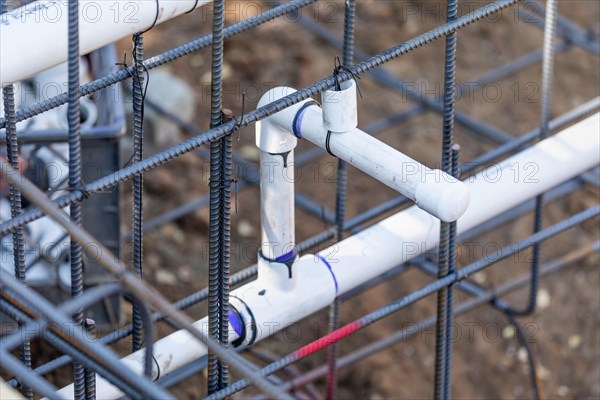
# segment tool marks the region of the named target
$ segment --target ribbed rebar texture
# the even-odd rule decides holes
[[[462,281],[471,275],[488,267],[516,253],[529,244],[545,240],[590,219],[600,215],[600,204],[583,211],[507,247],[501,249],[451,274],[437,280],[407,295],[388,305],[378,309],[306,345],[275,362],[263,368],[259,371],[262,376],[268,376],[356,332],[430,295],[451,284]],[[209,396],[204,400],[214,400],[223,399],[232,395],[247,387],[250,382],[246,379],[241,379],[226,388]]]
[[[274,19],[307,6],[316,2],[318,0],[294,0],[230,26],[224,30],[224,37],[228,38],[249,30]],[[202,49],[210,46],[212,39],[212,35],[206,35],[197,39],[155,56],[145,61],[144,66],[149,70],[168,63]],[[81,87],[81,95],[85,96],[96,92],[112,85],[130,78],[134,71],[135,67],[130,67],[110,74],[106,76],[86,84]],[[17,122],[27,119],[59,106],[68,102],[68,93],[64,93],[37,103],[16,113]],[[6,123],[6,119],[0,119],[0,128],[4,128]]]
[[[546,11],[543,48],[541,95],[540,124],[538,139],[542,140],[546,138],[550,131],[549,123],[551,114],[551,102],[554,59],[554,38],[556,30],[557,18],[557,0],[548,0]],[[539,285],[539,267],[541,259],[540,250],[541,243],[534,243],[532,250],[531,273],[531,282],[528,305],[522,309],[515,309],[511,307],[506,311],[513,316],[525,316],[530,315],[536,310]],[[544,195],[542,194],[536,197],[536,201],[534,213],[534,232],[538,232],[542,229],[543,219]]]
[[[383,338],[358,349],[340,358],[338,364],[338,368],[349,366],[361,361],[398,343],[406,340],[434,326],[437,317],[433,315]],[[478,296],[462,302],[455,307],[453,312],[454,316],[461,315],[487,303],[496,297],[508,293],[525,286],[529,283],[529,277],[522,276],[489,290],[479,290],[475,293],[466,292]],[[595,242],[590,245],[567,254],[549,263],[542,269],[541,274],[547,276],[560,271],[600,249],[600,242]],[[327,365],[323,365],[288,381],[282,387],[287,390],[299,388],[327,374]],[[467,288],[464,281],[456,285],[462,289]],[[434,275],[437,275],[437,266],[434,266]],[[467,287],[473,287],[470,283]]]
[[[168,315],[170,322],[179,329],[186,329],[192,336],[206,345],[209,351],[214,352],[222,360],[226,362],[247,378],[265,393],[272,397],[284,400],[292,400],[291,396],[263,378],[245,359],[232,350],[225,348],[212,338],[204,334],[195,326],[190,318],[181,312],[159,292],[151,286],[145,284],[128,271],[115,255],[84,229],[72,222],[64,212],[44,195],[36,186],[27,180],[19,179],[17,172],[8,164],[0,160],[0,172],[29,199],[47,215],[54,220],[68,232],[70,236],[80,244],[95,243],[98,249],[98,261],[106,270],[119,279],[123,289],[164,315]],[[101,345],[92,342],[84,343],[79,339],[80,346],[90,349],[93,353],[105,350]],[[17,345],[22,343],[24,337],[18,334],[10,336]],[[104,361],[118,363],[113,354],[109,352]],[[15,280],[9,276],[7,280],[0,280],[0,286],[7,284],[9,279]],[[122,371],[123,375],[135,372],[126,368]],[[44,299],[38,296],[39,305],[45,303]],[[56,318],[60,321],[65,321],[64,316],[60,315]],[[145,382],[134,381],[134,387]],[[168,394],[162,393],[163,398],[171,398]],[[20,286],[16,290],[21,292],[25,288]],[[55,309],[49,306],[49,311],[55,313]],[[74,309],[76,305],[71,304],[69,310]],[[74,333],[81,333],[76,329]]]
[[[144,99],[145,95],[144,82],[144,76],[145,72],[143,64],[143,33],[138,33],[133,36],[133,56],[135,67],[132,77],[133,88],[133,162],[140,162],[143,158],[143,135]],[[141,280],[143,276],[143,175],[141,172],[133,177],[133,185],[132,190],[133,194],[132,207],[132,231],[133,271]],[[143,325],[141,311],[137,302],[133,302],[132,323],[133,328],[132,343],[132,347],[133,351],[137,351],[142,347],[143,341]]]
[[[11,170],[1,161],[2,173],[12,174],[10,198],[12,220],[0,223],[0,234],[13,233],[16,277],[25,281],[25,270],[45,258],[43,254],[23,261],[23,248],[28,249],[30,237],[23,235],[24,224],[48,213],[79,245],[79,269],[81,273],[81,252],[93,237],[81,227],[81,203],[89,193],[101,191],[131,179],[133,183],[133,272],[103,246],[98,262],[123,284],[116,291],[104,282],[83,291],[83,275],[80,280],[81,292],[76,294],[77,279],[73,279],[73,298],[55,307],[13,278],[0,281],[0,311],[17,321],[20,331],[8,337],[0,353],[2,367],[15,378],[8,383],[55,399],[55,389],[40,376],[75,360],[75,398],[94,399],[96,372],[131,398],[172,398],[163,388],[198,373],[207,356],[152,382],[152,368],[160,367],[160,360],[152,360],[154,322],[164,320],[174,328],[184,329],[207,346],[209,355],[209,399],[224,398],[254,382],[270,398],[290,399],[285,391],[297,389],[310,378],[327,375],[324,398],[336,399],[337,370],[417,332],[411,329],[400,330],[375,343],[368,344],[341,358],[337,353],[338,341],[427,296],[438,295],[438,313],[417,324],[417,331],[437,324],[434,398],[443,400],[452,397],[452,317],[487,302],[507,314],[528,353],[535,398],[543,397],[533,353],[516,318],[535,311],[539,280],[546,275],[546,268],[540,269],[540,242],[600,214],[599,205],[542,230],[542,205],[587,184],[599,186],[588,171],[549,191],[479,225],[456,238],[457,222],[441,225],[437,267],[430,256],[417,257],[343,293],[330,307],[329,333],[281,359],[266,357],[271,364],[260,370],[228,347],[228,317],[231,219],[232,161],[244,170],[257,166],[232,152],[232,133],[333,86],[336,78],[330,76],[233,121],[223,117],[222,91],[223,39],[310,4],[317,0],[294,0],[223,30],[224,0],[216,0],[212,33],[144,61],[142,37],[134,37],[134,64],[81,87],[75,67],[79,65],[78,46],[73,40],[73,18],[69,18],[69,91],[16,113],[14,99],[5,102],[10,109],[0,123],[5,128]],[[407,96],[415,105],[368,126],[379,132],[430,110],[443,115],[442,170],[459,177],[459,147],[453,141],[454,120],[470,134],[476,134],[500,145],[470,161],[462,170],[470,174],[496,159],[546,137],[549,132],[600,108],[599,98],[549,122],[553,53],[579,46],[588,50],[594,47],[594,38],[586,38],[556,13],[556,0],[549,0],[543,48],[518,58],[477,78],[480,85],[501,79],[543,59],[540,127],[517,138],[455,109],[456,30],[519,1],[500,0],[457,18],[457,0],[448,0],[448,23],[371,57],[353,45],[355,0],[345,0],[344,41],[321,24],[300,16],[300,23],[343,52],[343,64],[350,69],[339,72],[337,80],[344,82],[445,35],[446,39],[443,101],[427,99],[426,93],[407,93],[407,83],[383,68],[371,72],[375,82]],[[158,115],[174,121],[191,139],[143,159],[144,83],[148,70],[212,44],[211,129],[205,133],[157,106]],[[135,278],[142,277],[142,233],[210,204],[209,286],[173,304],[150,285]],[[84,187],[80,176],[85,169],[79,154],[80,140],[78,98],[133,77],[133,163]],[[16,121],[68,102],[69,135],[69,191],[53,203],[28,181],[14,182],[15,169],[19,169],[19,150],[15,131]],[[204,159],[210,159],[209,196],[196,198],[142,225],[142,173],[194,150]],[[298,253],[331,239],[342,241],[345,230],[352,235],[366,228],[366,222],[411,202],[400,195],[345,221],[346,165],[339,159],[334,213],[306,195],[296,194],[296,206],[334,225],[296,245]],[[349,324],[339,327],[340,303],[408,269],[414,265],[436,277],[433,282]],[[91,341],[82,328],[67,338],[60,322],[70,321],[69,316],[121,292],[133,295],[133,325]],[[535,209],[534,235],[457,270],[455,243],[478,236]],[[527,247],[533,247],[528,306],[514,310],[503,298],[509,287],[526,286],[524,278],[489,290],[468,280],[469,276]],[[31,361],[22,349],[23,364],[7,352],[28,343],[20,334],[41,320],[57,326],[48,330],[48,338],[63,355],[31,371]],[[145,347],[144,374],[123,368],[107,345],[132,334],[134,350]],[[327,349],[327,363],[302,377],[292,371],[291,380],[265,376],[288,369],[294,363],[318,351]],[[208,337],[181,310],[208,298],[209,302],[209,328]],[[295,158],[298,165],[326,154],[320,149],[314,149]],[[453,307],[454,289],[479,297]],[[231,284],[256,276],[256,265],[232,276]],[[24,213],[20,208],[20,191],[37,206]],[[242,380],[229,386],[229,367],[238,371]],[[257,186],[258,180],[242,176],[239,188]],[[36,133],[28,132],[18,138],[22,145],[34,142]],[[71,220],[55,207],[71,206]],[[472,80],[457,88],[472,91]],[[555,29],[562,41],[552,44]],[[542,19],[536,14],[534,25],[543,26]],[[293,393],[299,399],[307,396],[302,390]],[[69,10],[77,9],[77,0],[70,2]],[[198,147],[210,144],[210,152]],[[84,328],[92,331],[87,319]],[[74,278],[78,269],[71,265]]]
[[[442,171],[452,174],[452,153],[454,122],[454,105],[456,93],[455,77],[456,73],[456,54],[457,36],[456,32],[451,32],[446,37],[444,76],[442,159]],[[449,293],[453,287],[442,288],[438,294],[436,337],[436,357],[434,381],[434,397],[438,400],[442,399],[446,400],[450,398],[449,390],[451,385],[448,381],[451,376],[451,364],[447,359],[451,349],[451,343],[448,339],[451,335],[447,321],[451,318],[448,307]],[[440,222],[439,267],[438,277],[442,278],[449,273],[449,255],[450,223]],[[458,0],[447,0],[447,19],[448,23],[456,21],[458,14]]]
[[[3,90],[4,112],[7,123],[5,128],[7,159],[11,166],[17,170],[21,170],[20,166],[18,140],[16,128],[14,86],[8,84]],[[15,277],[24,284],[26,283],[26,273],[24,239],[24,226],[18,226],[13,232],[13,249],[15,273]],[[9,198],[12,219],[22,214],[22,203],[21,192],[11,184],[9,190]],[[32,369],[30,342],[25,341],[21,347],[21,359],[26,368]],[[27,386],[23,386],[22,393],[29,399],[33,399],[33,394],[32,389]],[[4,3],[0,8],[4,8]]]
[[[453,319],[454,314],[453,310],[454,294],[453,286],[451,283],[447,288],[446,308],[445,323],[446,345],[444,359],[444,396],[449,399],[451,396],[451,384],[452,380],[451,371],[452,371]],[[456,247],[457,221],[449,223],[448,230],[448,248],[447,252],[448,256],[447,264],[448,268],[448,274],[454,274],[456,270]],[[459,180],[460,177],[460,146],[454,143],[451,147],[451,175]],[[442,316],[438,316],[440,319]]]
[[[209,335],[219,341],[220,319],[219,321],[220,279],[220,273],[219,266],[220,262],[221,236],[219,229],[220,225],[221,212],[220,208],[221,204],[221,165],[221,140],[210,143],[210,190],[209,219],[210,223],[209,230],[209,273],[208,282],[209,292],[208,303]],[[208,360],[208,392],[211,393],[218,390],[219,382],[219,363],[215,354],[209,353]]]
[[[92,400],[96,399],[96,377],[95,379],[96,372],[90,369],[85,369],[86,394],[86,400]],[[89,333],[91,338],[96,338],[96,324],[94,320],[90,318],[86,318],[84,324],[85,327]]]
[[[213,338],[226,347],[228,343],[228,315],[229,277],[230,223],[229,209],[230,203],[231,151],[231,136],[227,135],[210,144],[210,176],[209,255],[209,303],[208,307],[209,333]],[[221,96],[222,84],[224,28],[224,0],[214,0],[213,5],[211,92],[211,129],[219,127],[222,123],[222,100]],[[213,393],[227,386],[228,380],[228,373],[227,366],[212,353],[209,353],[208,364],[208,394]]]
[[[338,159],[337,173],[335,217],[336,233],[335,240],[338,242],[343,240],[345,216],[347,185],[347,166],[344,160]],[[345,7],[343,47],[343,65],[348,66],[354,64],[354,40],[355,24],[356,4],[356,0],[345,0]],[[338,344],[334,343],[328,349],[327,359],[328,363],[328,370],[326,390],[326,400],[332,400],[336,398],[337,380],[337,366]],[[331,333],[339,327],[341,300],[336,297],[329,310],[329,329]]]
[[[229,347],[229,292],[230,288],[229,276],[230,272],[231,230],[231,193],[232,171],[232,136],[229,135],[221,139],[222,145],[221,149],[222,151],[221,163],[222,171],[224,181],[221,190],[222,205],[221,212],[221,247],[220,270],[219,317],[220,321],[219,336],[220,343],[225,347]],[[227,365],[221,361],[220,366],[220,384],[219,389],[225,388],[228,384],[229,380],[229,374]]]
[[[80,89],[79,64],[79,0],[71,0],[68,4],[69,15],[68,22],[68,134],[69,160],[69,191],[82,191],[81,159],[80,104],[79,100],[81,96]],[[82,295],[84,283],[83,278],[82,252],[80,244],[71,238],[70,245],[71,283],[71,296],[75,298]],[[84,367],[78,363],[74,363],[73,367],[74,381],[74,399],[84,399],[86,386]],[[82,221],[81,203],[77,201],[71,204],[69,209],[71,221],[75,224],[80,226]],[[83,324],[83,309],[73,313],[73,320],[79,324]]]
[[[91,192],[104,190],[130,179],[137,173],[155,168],[177,157],[192,151],[201,146],[228,135],[235,129],[247,126],[319,93],[334,86],[337,81],[332,75],[265,106],[245,114],[241,121],[230,121],[172,147],[106,176],[88,185],[87,189]],[[337,82],[343,82],[378,67],[400,56],[408,53],[439,38],[500,11],[518,2],[520,0],[498,0],[461,17],[454,21],[440,26],[374,56],[349,68],[349,71],[341,71],[338,75]],[[43,213],[38,208],[24,213],[22,216],[0,224],[0,235],[9,232],[18,225],[22,225],[42,217]],[[55,200],[55,204],[60,207],[64,207],[83,198],[83,193],[79,191],[61,197]]]

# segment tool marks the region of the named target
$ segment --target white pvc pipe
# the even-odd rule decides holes
[[[152,379],[155,380],[164,375],[191,362],[199,357],[198,354],[207,354],[207,348],[194,337],[185,330],[179,330],[156,342],[153,347],[153,354],[154,360],[152,374]],[[116,399],[121,397],[125,394],[121,390],[100,376],[96,374],[96,391],[98,399]],[[120,360],[125,364],[123,366],[131,369],[140,375],[144,374],[144,365],[145,349],[141,349]],[[71,384],[59,390],[58,393],[61,398],[69,399],[73,399],[74,395],[73,390],[73,385]],[[206,317],[194,323],[195,328],[208,335],[208,318]],[[230,330],[229,335],[231,341],[235,341],[238,337],[234,330]]]
[[[67,48],[68,2],[64,0],[40,0],[2,15],[0,23],[0,82],[2,86],[32,77],[35,74],[66,61],[68,55]],[[196,0],[116,0],[110,1],[80,0],[80,55],[87,54],[108,44],[149,28],[155,20],[158,5],[157,25],[189,11],[196,5]],[[210,0],[197,0],[198,7],[210,2]]]
[[[289,261],[294,255],[295,240],[294,177],[294,149],[297,144],[297,138],[282,128],[272,124],[269,119],[256,123],[256,144],[260,151],[260,187],[261,199],[260,203],[261,219],[261,246],[262,255],[271,260],[278,260]],[[267,97],[263,96],[257,107],[261,107],[272,101]],[[283,113],[293,119],[293,113],[284,109]]]
[[[272,154],[260,151],[260,192],[261,200],[260,204],[261,218],[261,247],[262,255],[271,260],[278,260],[287,261],[294,256],[295,241],[294,190],[294,167],[293,163],[294,159],[293,150],[288,153]]]
[[[334,298],[414,257],[436,246],[439,236],[439,220],[414,205],[357,234],[322,251],[317,255],[304,255],[293,264],[294,276],[285,288],[279,283],[287,278],[285,269],[259,264],[258,279],[231,292],[231,298],[242,300],[252,313],[255,329],[255,341],[261,340],[330,304]],[[458,232],[462,233],[600,164],[600,114],[597,114],[482,172],[466,181],[471,191],[471,203],[469,209],[457,223]],[[155,355],[159,357],[162,375],[207,354],[206,348],[185,332],[179,331],[158,341],[155,345]],[[108,399],[118,398],[122,393],[104,381],[97,390],[98,398]],[[140,351],[124,358],[127,363],[135,362],[135,371],[141,371]],[[195,325],[206,332],[207,321],[205,317]],[[59,392],[72,397],[72,386]],[[248,332],[252,329],[252,321],[244,320]],[[238,339],[230,328],[230,341]]]
[[[459,234],[472,228],[600,164],[600,114],[596,114],[550,138],[499,163],[466,180],[471,194],[470,206],[457,223],[457,229]],[[439,220],[416,207],[412,207],[386,219],[370,228],[339,243],[333,248],[327,249],[319,254],[329,259],[338,283],[340,292],[343,293],[378,275],[435,247],[439,240]]]
[[[365,132],[357,128],[344,132],[335,132],[330,135],[329,148],[334,155],[342,159],[414,201],[418,206],[445,222],[455,221],[464,213],[469,203],[469,192],[465,184],[440,170],[433,170],[389,146]],[[327,148],[328,129],[325,129],[322,109],[316,105],[303,108],[308,100],[268,117],[271,124],[295,133],[324,149]],[[294,89],[282,87],[269,90],[264,96],[270,99],[278,99],[294,91]]]

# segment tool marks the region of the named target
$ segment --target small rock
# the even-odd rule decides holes
[[[168,285],[173,286],[177,284],[177,279],[175,275],[169,271],[164,269],[160,269],[156,272],[155,277],[156,281],[160,284]]]
[[[568,347],[571,349],[576,349],[581,345],[582,341],[582,339],[580,335],[571,335],[568,339]]]
[[[540,289],[537,296],[537,304],[540,310],[546,309],[550,304],[551,300],[551,298],[549,292],[545,289]]]
[[[569,394],[570,390],[567,386],[559,386],[557,390],[557,395],[561,397],[565,397]]]
[[[546,368],[542,365],[539,365],[537,371],[539,378],[546,381],[550,379],[551,375],[551,371]]]
[[[169,238],[170,238],[177,244],[181,244],[183,243],[185,239],[185,235],[184,234],[175,224],[170,223],[165,225],[161,228],[161,233]]]
[[[522,363],[526,363],[528,362],[528,358],[527,351],[524,347],[520,347],[518,351],[517,352],[517,357],[518,361]]]
[[[148,253],[145,258],[145,261],[149,267],[153,269],[158,267],[160,264],[160,259],[158,255],[154,253]]]
[[[211,71],[208,71],[201,75],[200,81],[201,83],[210,85],[211,79]]]
[[[178,276],[180,280],[185,281],[189,281],[192,277],[192,271],[191,267],[187,265],[182,265],[178,270]]]
[[[252,145],[243,145],[240,150],[240,154],[246,159],[250,161],[257,161],[259,160],[260,152],[258,148],[256,146]]]
[[[483,272],[479,272],[473,275],[473,279],[480,285],[485,283],[486,281],[486,274]]]
[[[233,74],[233,69],[230,64],[226,63],[223,64],[222,74],[222,78],[225,80],[230,78]]]
[[[369,399],[372,400],[383,400],[384,398],[380,393],[374,392],[370,394]]]
[[[502,334],[503,338],[508,339],[510,339],[514,337],[515,333],[515,327],[512,325],[508,325],[503,329]]]
[[[246,238],[250,237],[254,235],[254,228],[250,222],[246,220],[240,220],[238,224],[237,225],[237,230],[239,235],[245,238]]]

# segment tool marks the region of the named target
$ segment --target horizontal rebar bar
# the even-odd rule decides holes
[[[404,341],[417,334],[434,326],[437,318],[433,315],[413,324],[409,327],[397,331],[385,337],[339,358],[338,368],[342,368],[363,360],[400,342]],[[473,299],[466,300],[456,305],[453,314],[457,316],[464,314],[478,307],[489,303],[499,296],[505,295],[513,291],[525,287],[529,282],[531,275],[527,274],[485,291]],[[600,251],[600,240],[592,244],[573,251],[559,258],[549,262],[541,269],[540,276],[544,277],[562,270],[573,265],[577,262],[595,252]],[[296,378],[291,379],[282,386],[287,390],[293,390],[326,375],[327,371],[327,365],[322,365]],[[457,287],[461,288],[461,283],[457,283]]]
[[[52,327],[63,338],[69,341],[71,345],[76,346],[79,351],[71,354],[78,357],[78,361],[85,364],[87,360],[82,354],[93,357],[100,366],[109,371],[119,367],[121,362],[118,356],[111,350],[98,343],[89,340],[84,327],[74,323],[70,316],[74,311],[81,307],[81,303],[76,299],[71,299],[66,302],[58,309],[47,300],[33,290],[22,285],[11,276],[4,276],[0,283],[2,290],[7,291],[17,296],[30,307],[36,310]],[[134,372],[128,368],[120,368],[118,376],[127,384],[143,395],[151,397],[156,396],[166,399],[173,398],[169,393],[161,389],[147,379],[141,378]],[[37,328],[34,322],[26,325],[4,339],[3,348],[8,349],[16,346],[29,337],[43,334],[44,330]],[[102,295],[106,294],[106,287],[102,287]],[[26,189],[21,185],[21,190],[26,194]],[[99,290],[93,292],[90,288],[90,293],[96,294]],[[22,381],[24,377],[20,375],[19,377]]]
[[[514,4],[520,0],[498,0],[453,21],[445,24],[387,50],[336,74],[336,77],[330,76],[303,88],[289,95],[246,114],[239,119],[230,121],[172,147],[106,176],[88,185],[85,190],[92,193],[105,190],[131,178],[140,173],[162,165],[171,160],[194,150],[201,146],[220,139],[237,129],[252,124],[334,86],[338,82],[343,82],[369,71],[410,52],[422,46]],[[16,227],[40,218],[44,214],[38,209],[33,209],[17,217],[0,225],[0,235],[6,234]],[[61,197],[54,202],[58,207],[63,208],[75,202],[82,200],[85,195],[81,190]]]
[[[222,360],[229,364],[267,394],[277,398],[292,399],[288,394],[277,389],[274,385],[267,381],[254,370],[236,353],[222,346],[199,330],[193,325],[193,321],[174,307],[164,296],[151,286],[145,284],[128,271],[126,267],[119,261],[117,257],[84,229],[72,223],[67,215],[49,199],[34,185],[29,181],[21,177],[14,169],[4,162],[0,161],[2,176],[6,177],[15,187],[19,188],[26,197],[46,214],[63,227],[71,237],[83,246],[90,243],[94,243],[98,252],[98,262],[119,280],[124,287],[139,300],[143,301],[168,317],[178,328],[187,330],[190,334],[203,343]]]
[[[390,304],[372,312],[306,345],[284,357],[278,361],[263,368],[259,371],[262,376],[267,376],[280,370],[286,366],[294,363],[378,321],[383,318],[436,292],[443,288],[467,278],[471,275],[488,267],[534,244],[550,238],[564,231],[599,215],[600,211],[600,204],[572,216],[509,246],[501,249],[451,274],[446,275]],[[205,398],[209,400],[214,400],[226,398],[248,386],[249,382],[245,379],[241,379],[228,387]]]
[[[256,16],[227,27],[224,31],[224,37],[229,38],[249,30],[274,19],[307,6],[316,2],[318,0],[293,0],[288,3],[278,6]],[[148,59],[143,64],[145,69],[150,70],[210,46],[212,41],[211,33]],[[135,73],[135,66],[120,70],[81,86],[81,96],[86,96],[129,78]],[[27,119],[67,103],[67,92],[38,103],[28,108],[21,110],[16,114],[17,122]],[[0,122],[0,128],[4,128],[6,121],[2,118]]]

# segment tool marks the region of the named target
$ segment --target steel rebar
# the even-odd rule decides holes
[[[8,180],[20,189],[22,193],[35,205],[60,225],[76,240],[81,244],[95,243],[99,254],[98,260],[109,272],[115,276],[128,291],[158,311],[169,316],[169,320],[180,329],[185,329],[194,337],[205,344],[209,350],[214,352],[223,360],[239,371],[264,392],[274,397],[291,400],[290,396],[267,381],[256,371],[251,368],[240,356],[228,349],[223,347],[209,336],[202,333],[194,326],[192,320],[172,305],[165,297],[152,287],[147,285],[131,274],[112,252],[105,247],[84,229],[73,223],[63,211],[43,194],[37,187],[27,180],[22,178],[12,167],[0,160],[0,171]]]
[[[553,43],[556,29],[557,17],[557,0],[549,0],[546,12],[543,49],[541,101],[540,114],[540,127],[538,140],[542,140],[546,138],[550,132],[550,128],[552,85],[554,62],[554,45]],[[540,243],[535,243],[532,248],[531,275],[531,284],[528,304],[522,309],[510,308],[507,312],[512,316],[526,316],[532,314],[536,309],[539,284],[539,267],[541,256]],[[538,232],[542,229],[543,219],[544,195],[540,194],[536,199],[534,215],[534,224],[533,231]]]
[[[79,60],[79,0],[71,0],[68,4],[68,109],[68,131],[69,165],[68,188],[73,192],[82,190],[81,133],[80,91]],[[84,289],[83,264],[81,247],[79,243],[71,239],[70,244],[71,286],[71,297],[76,298],[82,295]],[[84,367],[78,363],[74,363],[73,368],[74,390],[74,396],[76,400],[84,399],[87,385]],[[71,220],[74,224],[81,226],[82,222],[82,210],[80,201],[70,204],[69,212]],[[74,321],[79,324],[83,324],[84,320],[83,310],[77,310],[73,315]]]
[[[473,274],[486,268],[530,246],[534,243],[545,240],[594,217],[600,216],[600,204],[572,216],[507,247],[501,249],[455,272],[437,280],[405,296],[390,304],[372,312],[304,346],[260,370],[261,376],[267,376],[280,370],[288,365],[292,364],[372,324],[389,315],[430,295],[451,284],[459,282]],[[241,379],[228,387],[207,397],[206,400],[214,400],[226,398],[248,386],[249,382],[245,379]]]
[[[140,162],[143,158],[143,132],[145,87],[144,89],[145,72],[143,64],[144,51],[143,46],[144,44],[143,33],[137,33],[132,36],[133,46],[134,71],[132,75],[133,99],[133,153],[132,162]],[[133,177],[132,188],[132,253],[133,257],[132,264],[134,272],[139,279],[143,279],[143,173],[138,173]],[[138,303],[134,301],[132,313],[132,324],[133,328],[132,341],[132,349],[134,352],[141,349],[143,341],[143,330],[142,311]]]
[[[338,158],[337,167],[336,197],[335,210],[336,242],[343,241],[347,188],[347,165],[345,161]],[[354,40],[355,24],[356,4],[356,0],[345,0],[344,26],[343,41],[343,65],[348,66],[354,64]],[[329,368],[329,372],[327,377],[326,394],[325,399],[332,400],[336,398],[337,384],[337,374],[336,361],[338,353],[338,344],[334,343],[328,349],[327,357]],[[341,300],[336,296],[329,310],[329,331],[334,331],[339,327]]]
[[[14,85],[9,85],[3,88],[4,111],[7,122],[5,131],[6,137],[6,145],[7,159],[11,166],[17,170],[20,170],[20,162],[18,140],[16,126],[15,110]],[[18,226],[13,232],[13,250],[15,273],[15,277],[24,284],[26,283],[26,275],[24,233],[24,226]],[[11,211],[11,217],[14,218],[22,214],[22,204],[21,191],[12,185],[9,185],[9,199]],[[29,341],[25,341],[21,347],[20,352],[21,359],[26,368],[32,369],[31,348]],[[23,386],[22,393],[28,399],[33,399],[33,391],[27,386]]]
[[[521,0],[498,0],[463,16],[452,22],[444,24],[427,32],[354,65],[337,74],[337,81],[333,76],[329,76],[265,106],[247,113],[237,121],[230,121],[172,147],[106,176],[88,185],[87,190],[91,192],[100,191],[107,189],[131,178],[136,174],[159,166],[175,158],[192,151],[203,145],[222,138],[237,129],[247,126],[334,86],[336,81],[343,82],[369,71],[437,39],[515,4]],[[0,235],[16,226],[25,224],[41,217],[43,213],[38,209],[34,209],[10,221],[0,224]],[[83,192],[79,191],[62,197],[54,201],[55,205],[62,208],[83,198]]]

